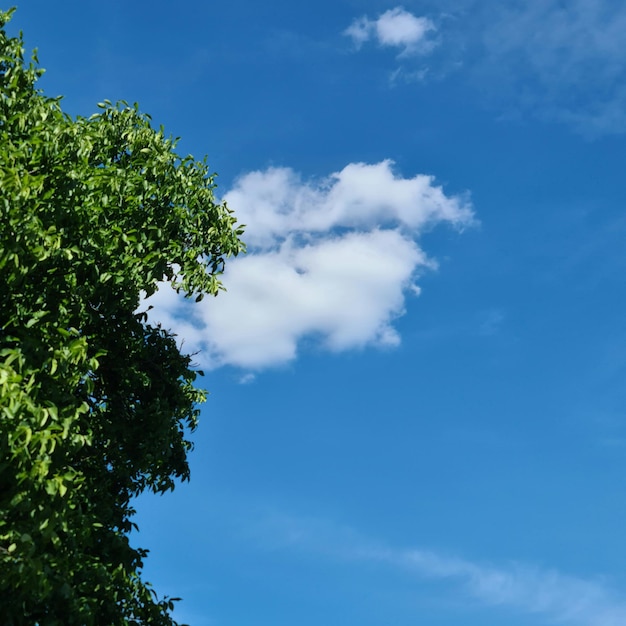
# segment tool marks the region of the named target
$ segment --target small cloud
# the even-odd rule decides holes
[[[497,334],[500,330],[505,319],[504,311],[497,309],[491,309],[493,310],[484,311],[479,317],[479,334],[485,336],[491,336]]]
[[[247,373],[245,374],[239,378],[239,384],[244,384],[242,385],[250,384],[255,381],[256,377],[256,375],[252,373]]]
[[[429,75],[429,68],[422,68],[414,70],[411,70],[403,66],[399,66],[389,75],[389,84],[394,87],[400,83],[408,84],[415,83],[421,83],[425,81]]]
[[[343,34],[351,38],[356,47],[359,48],[366,42],[371,39],[375,32],[375,23],[368,19],[368,18],[364,16],[353,21],[353,23],[345,30]]]
[[[364,16],[357,19],[344,31],[344,35],[350,37],[357,48],[359,48],[368,41],[375,39],[380,46],[399,48],[402,55],[417,53],[426,53],[434,46],[433,41],[428,38],[428,34],[436,30],[434,23],[426,17],[418,17],[400,7],[396,7],[387,11],[374,20]]]

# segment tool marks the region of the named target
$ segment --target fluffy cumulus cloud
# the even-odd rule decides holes
[[[426,52],[432,48],[432,41],[428,37],[431,32],[435,31],[435,26],[430,19],[423,17],[418,17],[400,7],[396,7],[385,12],[375,19],[371,19],[366,16],[358,17],[343,33],[351,38],[357,47],[371,40],[377,41],[379,45],[384,46],[399,48],[402,54],[409,54],[419,52]]]
[[[436,266],[416,242],[422,231],[444,221],[459,229],[473,222],[473,213],[466,196],[447,196],[430,175],[404,178],[393,171],[391,160],[373,164],[353,163],[323,180],[305,181],[290,168],[274,168],[248,173],[237,180],[225,198],[246,228],[247,255],[229,260],[224,281],[229,291],[197,304],[181,300],[166,284],[150,299],[152,318],[178,334],[188,352],[199,352],[197,359],[207,368],[227,364],[253,370],[294,360],[303,340],[312,340],[325,349],[335,352],[369,345],[396,346],[401,340],[392,322],[404,312],[406,294],[420,291],[414,282],[418,273]]]

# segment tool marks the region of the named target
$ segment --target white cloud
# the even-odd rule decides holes
[[[299,550],[319,558],[333,559],[360,564],[364,562],[398,569],[425,580],[440,582],[444,591],[456,597],[465,596],[491,607],[497,607],[516,613],[536,615],[541,621],[568,626],[623,626],[626,622],[626,599],[618,595],[599,581],[567,575],[552,569],[544,569],[515,562],[494,566],[425,550],[388,548],[371,541],[350,528],[336,525],[325,520],[296,518],[283,515],[273,515],[259,519],[255,536],[258,542],[291,551]]]
[[[356,19],[343,33],[349,36],[358,47],[370,40],[375,39],[379,45],[384,46],[400,48],[403,54],[409,54],[419,52],[428,52],[432,47],[432,41],[428,39],[429,32],[437,30],[430,19],[423,17],[417,17],[401,7],[397,7],[382,14],[374,21],[366,16]]]
[[[417,271],[436,267],[415,241],[425,229],[443,221],[460,228],[473,222],[473,212],[466,197],[447,196],[429,175],[404,178],[394,173],[390,160],[374,164],[352,163],[322,181],[305,182],[289,168],[271,168],[242,175],[225,198],[245,225],[249,254],[228,261],[224,281],[228,291],[198,304],[181,301],[168,287],[161,288],[150,300],[152,321],[159,321],[185,339],[188,352],[201,352],[196,358],[205,367],[232,365],[253,370],[294,360],[303,339],[312,338],[323,348],[334,352],[367,346],[397,346],[401,340],[392,322],[404,312],[406,293],[420,293],[414,282]]]
[[[467,202],[463,197],[447,197],[441,187],[435,185],[433,176],[419,175],[408,179],[397,176],[392,169],[393,163],[388,159],[376,164],[352,163],[322,181],[304,182],[299,175],[289,168],[272,168],[247,174],[239,179],[225,197],[231,207],[235,209],[239,221],[249,225],[245,237],[248,245],[266,247],[296,233],[311,234],[327,232],[333,228],[370,229],[374,226],[394,226],[398,224],[417,232],[429,225],[444,221],[457,225],[467,224],[473,218]]]

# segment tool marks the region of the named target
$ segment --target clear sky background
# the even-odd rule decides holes
[[[144,497],[138,502],[140,531],[132,541],[151,550],[145,572],[160,594],[184,597],[175,615],[193,626],[549,626],[623,626],[626,622],[626,211],[626,5],[608,0],[428,0],[397,3],[374,0],[242,0],[167,2],[32,0],[21,4],[10,28],[24,30],[27,47],[38,47],[47,95],[63,95],[67,112],[89,116],[101,99],[135,101],[180,142],[180,152],[208,157],[223,196],[247,226],[248,255],[232,261],[223,280],[229,292],[190,308],[163,289],[155,298],[155,317],[177,332],[207,372],[203,384],[211,391],[195,440],[191,481],[165,497]]]

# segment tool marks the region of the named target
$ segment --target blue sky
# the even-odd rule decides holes
[[[175,615],[194,626],[390,626],[549,626],[620,626],[626,622],[626,539],[626,384],[626,178],[623,173],[626,138],[626,6],[607,0],[507,2],[480,0],[383,2],[366,0],[183,2],[32,2],[21,5],[13,20],[48,71],[41,82],[48,95],[63,95],[67,112],[90,116],[101,99],[133,101],[180,140],[180,151],[208,157],[223,196],[247,226],[248,255],[231,262],[224,279],[228,292],[190,309],[163,288],[155,298],[155,317],[180,334],[207,372],[204,384],[210,391],[192,457],[192,480],[167,496],[140,499],[136,543],[151,550],[145,573],[161,594],[184,597]]]

